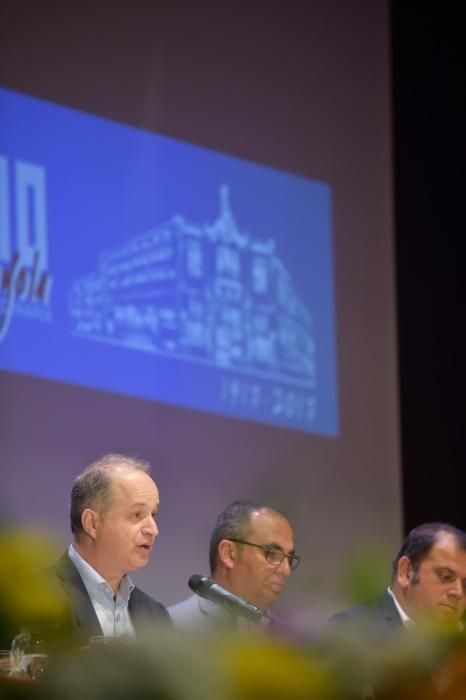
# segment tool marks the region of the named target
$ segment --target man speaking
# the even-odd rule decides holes
[[[74,535],[74,542],[55,566],[55,572],[70,604],[73,633],[84,641],[93,636],[119,637],[125,635],[134,636],[140,626],[169,620],[165,607],[137,588],[128,573],[147,565],[158,531],[155,518],[159,505],[159,493],[156,485],[148,473],[149,465],[144,461],[116,454],[109,454],[86,468],[76,479],[71,492],[71,529]]]

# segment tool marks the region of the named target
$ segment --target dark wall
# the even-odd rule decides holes
[[[392,9],[395,168],[395,208],[396,228],[402,451],[405,530],[425,520],[446,520],[466,528],[464,476],[466,462],[463,333],[465,310],[465,282],[463,245],[464,221],[464,155],[461,140],[465,122],[464,97],[464,39],[459,37],[459,10],[420,3],[393,2]]]

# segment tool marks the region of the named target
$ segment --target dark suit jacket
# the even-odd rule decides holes
[[[386,591],[373,602],[340,612],[331,618],[327,623],[326,630],[331,638],[332,634],[339,635],[346,637],[349,643],[354,635],[358,635],[369,645],[387,642],[395,636],[407,633],[391,595]],[[427,671],[420,680],[426,700],[440,697],[430,675]],[[364,692],[361,697],[376,698],[377,694],[370,682],[364,688]]]
[[[91,636],[101,636],[103,632],[85,586],[77,570],[66,552],[52,569],[69,603],[69,623],[71,627],[72,636],[80,643],[86,643]],[[131,593],[128,606],[130,617],[135,629],[136,633],[153,622],[156,625],[165,624],[172,625],[166,608],[139,589],[135,587]]]
[[[357,629],[373,641],[384,641],[394,634],[398,633],[403,631],[403,625],[400,617],[393,600],[387,590],[373,602],[343,611],[333,616],[328,623],[328,630],[337,632],[346,628]]]

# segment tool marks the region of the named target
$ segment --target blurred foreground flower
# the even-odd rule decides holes
[[[52,661],[47,682],[47,700],[163,700],[230,700],[226,682],[215,661],[215,655],[204,645],[193,645],[192,640],[175,634],[170,629],[163,629],[146,635],[143,639],[118,639],[93,645],[85,649],[56,656]]]
[[[220,662],[224,669],[234,697],[243,700],[336,700],[335,685],[328,671],[328,667],[316,656],[312,656],[305,648],[298,648],[263,637],[254,639],[244,637],[234,640],[220,648]]]
[[[16,634],[23,623],[40,624],[51,624],[62,618],[63,611],[63,598],[57,594],[57,589],[47,577],[39,574],[57,558],[57,550],[48,538],[29,531],[8,528],[0,531],[0,635],[2,641],[12,634]]]
[[[307,647],[269,639],[264,636],[180,635],[168,630],[153,631],[142,639],[105,640],[74,652],[54,650],[43,683],[27,684],[12,680],[7,684],[0,683],[0,697],[4,700],[154,700],[297,700],[358,700],[375,697],[379,700],[433,700],[437,698],[436,683],[445,683],[441,700],[466,700],[466,645],[464,636],[422,642],[414,635],[382,648],[353,643],[348,640],[338,645]]]
[[[350,700],[373,697],[373,689],[377,700],[434,700],[440,687],[442,700],[466,700],[466,634],[446,623],[433,626],[426,621],[426,627],[419,625],[413,631],[402,630],[388,639],[375,641],[353,628],[345,633],[314,636],[305,643],[292,638],[269,637],[260,630],[250,635],[193,634],[184,636],[169,630],[147,629],[146,636],[137,640],[110,640],[75,651],[67,650],[65,637],[45,651],[46,672],[40,683],[0,677],[0,700],[332,700]],[[37,573],[58,558],[58,553],[49,540],[34,533],[9,529],[0,532],[0,634],[16,633],[21,624],[50,625],[62,619],[63,599],[50,579]],[[364,578],[365,561],[358,563],[356,579]]]

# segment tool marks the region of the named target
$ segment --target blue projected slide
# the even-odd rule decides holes
[[[327,185],[0,89],[0,368],[285,427],[333,436],[338,434],[338,411],[331,230],[331,191]]]

